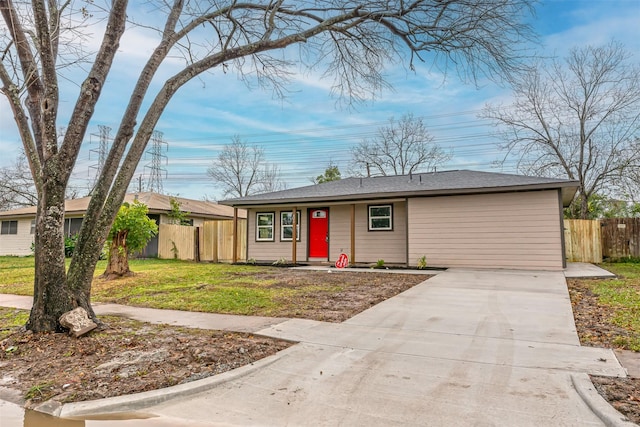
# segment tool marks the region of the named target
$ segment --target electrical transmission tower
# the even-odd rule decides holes
[[[107,157],[109,140],[109,136],[111,129],[110,127],[102,125],[98,125],[99,130],[99,134],[91,134],[91,136],[98,136],[99,139],[98,148],[90,150],[90,153],[94,153],[97,154],[97,164],[90,166],[90,169],[94,169],[95,173],[93,185],[95,187],[104,166]]]
[[[163,133],[159,131],[154,131],[151,138],[151,147],[145,152],[151,156],[151,162],[144,166],[150,170],[149,177],[147,181],[147,191],[162,194],[163,192],[163,172],[166,178],[167,172],[161,165],[167,163],[167,156],[161,153],[168,151],[168,143],[163,141]]]

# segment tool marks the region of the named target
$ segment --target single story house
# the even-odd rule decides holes
[[[131,202],[137,200],[145,204],[149,210],[148,216],[159,225],[172,223],[169,214],[171,210],[171,199],[177,200],[181,210],[188,213],[187,220],[192,226],[202,226],[205,220],[232,220],[234,216],[234,209],[228,206],[220,205],[216,203],[170,196],[149,192],[127,194],[124,202]],[[8,211],[0,212],[0,255],[13,255],[22,256],[32,254],[31,247],[34,240],[36,206],[32,206]],[[91,197],[65,200],[65,226],[64,231],[66,236],[72,236],[79,231]],[[154,257],[158,255],[158,240],[159,236],[155,236],[147,245],[141,255],[147,257]],[[247,214],[243,211],[235,215],[243,218]]]
[[[559,270],[565,268],[563,210],[572,201],[577,189],[577,181],[465,170],[449,171],[393,176],[353,178],[223,201],[219,203],[247,210],[247,259],[259,262],[271,262],[283,259],[294,262],[333,263],[343,254],[348,255],[350,264],[370,264],[383,259],[386,265],[416,266],[422,258],[430,267],[476,267]]]

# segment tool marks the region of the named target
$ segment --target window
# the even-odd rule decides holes
[[[368,223],[369,231],[376,231],[391,230],[393,229],[392,214],[392,205],[373,205],[368,207],[368,211],[369,221]]]
[[[17,229],[18,221],[2,221],[1,223],[0,234],[5,235],[13,234],[17,234]]]
[[[35,234],[36,222],[37,221],[33,220],[32,219],[30,229],[30,233],[31,235]]]
[[[281,225],[280,229],[281,233],[280,239],[284,241],[291,241],[293,234],[293,215],[291,211],[286,212],[281,212]],[[298,209],[296,212],[296,241],[300,241],[300,212]]]
[[[256,213],[256,241],[274,241],[274,213]]]

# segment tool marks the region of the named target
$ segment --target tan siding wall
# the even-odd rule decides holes
[[[406,263],[406,204],[402,202],[393,203],[393,231],[368,231],[368,205],[373,204],[386,204],[383,202],[374,202],[376,203],[357,204],[355,220],[356,239],[355,263],[374,263],[381,258],[387,263]],[[330,235],[330,261],[336,261],[340,253],[345,253],[351,258],[351,205],[338,205],[330,207],[330,221],[329,225]]]
[[[423,198],[409,199],[409,265],[416,265],[418,258],[426,254],[427,265],[449,267],[459,266],[468,267],[486,267],[532,269],[562,269],[563,257],[557,191],[531,192]]]
[[[393,231],[368,231],[368,204],[356,205],[356,263],[373,263],[382,258],[387,263],[406,263],[407,240],[406,239],[406,204],[397,202],[393,204]],[[376,202],[375,205],[384,205],[384,202]]]
[[[284,258],[291,262],[292,254],[292,241],[280,241],[280,211],[291,211],[291,209],[250,209],[248,212],[248,227],[247,231],[248,237],[248,246],[247,255],[248,259],[253,259],[259,262],[272,262]],[[256,212],[275,212],[274,242],[256,241]],[[300,235],[300,239],[297,243],[296,251],[297,261],[306,261],[307,257],[307,236],[308,232],[307,227],[307,208],[300,208],[301,214]]]
[[[341,253],[344,253],[351,257],[351,236],[350,232],[351,216],[351,205],[336,205],[330,207],[329,214],[329,260],[335,262]],[[358,256],[356,253],[356,260]]]
[[[368,215],[367,206],[372,203],[356,205],[356,263],[373,263],[380,259],[384,259],[386,263],[406,263],[406,203],[393,203],[393,219],[394,229],[390,231],[384,231],[368,232]],[[249,213],[248,236],[248,258],[258,261],[274,261],[283,257],[291,261],[291,241],[280,242],[280,211],[285,209],[251,209]],[[351,215],[351,205],[318,205],[318,208],[329,207],[329,261],[335,261],[342,251],[351,257],[350,231]],[[272,212],[276,212],[275,242],[259,242],[255,241],[256,229],[256,212]],[[302,208],[301,240],[297,246],[297,261],[307,261],[308,210]],[[373,204],[384,204],[379,201]]]
[[[19,219],[17,226],[17,234],[0,235],[0,255],[9,255],[20,256],[31,255],[31,245],[34,241],[34,235],[30,234],[32,219]]]

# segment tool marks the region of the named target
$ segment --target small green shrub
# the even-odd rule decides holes
[[[379,269],[385,268],[385,263],[384,259],[378,259],[375,265],[372,266],[372,268]]]
[[[65,257],[69,258],[72,257],[76,244],[78,236],[78,234],[75,234],[72,236],[65,237],[64,248],[65,253]]]
[[[417,264],[417,268],[420,269],[424,269],[428,266],[427,265],[426,255],[424,255],[418,259]]]
[[[288,262],[286,258],[284,257],[279,258],[279,259],[272,263],[272,265],[278,266],[279,265],[286,265]]]

